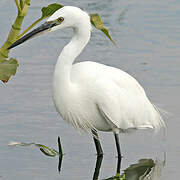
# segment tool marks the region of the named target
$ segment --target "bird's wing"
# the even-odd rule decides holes
[[[134,127],[133,121],[132,121],[134,114],[134,110],[138,108],[134,106],[139,102],[132,102],[137,100],[134,98],[132,93],[128,91],[128,89],[121,87],[119,87],[116,83],[111,80],[105,79],[107,80],[101,79],[99,79],[96,83],[96,87],[100,87],[98,89],[96,98],[97,102],[97,106],[101,115],[105,118],[108,123],[112,125],[112,127],[124,129],[126,129]]]
[[[145,92],[141,92],[137,93],[136,91],[134,92],[130,89],[122,87],[111,79],[110,80],[106,79],[99,79],[96,83],[97,87],[99,87],[96,98],[97,102],[97,106],[99,110],[100,113],[103,117],[112,127],[112,129],[117,130],[115,129],[120,129],[124,131],[131,129],[153,128],[154,122],[155,121],[157,120],[156,116],[158,115],[153,106],[148,99],[144,93]]]
[[[112,83],[110,82],[117,84],[119,88],[123,88],[137,93],[144,93],[144,90],[136,80],[136,79],[127,73],[119,69],[109,66],[101,64],[94,62],[88,61],[84,61],[86,62],[82,62],[74,64],[71,73],[71,80],[78,83],[81,82],[81,85],[85,83],[86,84],[90,84],[84,86],[88,86],[92,84],[93,84],[95,87],[94,82],[104,81],[105,86],[109,86],[108,83]]]
[[[122,70],[100,64],[93,62],[85,62],[74,65],[72,73],[72,80],[83,88],[86,93],[86,97],[89,97],[96,105],[101,115],[112,127],[121,129],[123,130],[135,128],[137,129],[141,128],[158,128],[163,125],[163,121],[161,117],[149,100],[140,84],[131,76]]]

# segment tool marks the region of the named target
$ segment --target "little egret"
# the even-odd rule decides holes
[[[37,35],[60,29],[69,28],[73,28],[73,36],[71,40],[63,49],[56,63],[53,82],[53,100],[56,108],[64,120],[71,124],[76,128],[80,128],[88,132],[92,133],[97,153],[97,155],[102,155],[103,153],[97,131],[111,131],[114,133],[118,157],[121,157],[121,154],[118,134],[122,132],[127,132],[134,129],[143,129],[150,128],[156,130],[165,126],[164,122],[156,107],[150,102],[146,95],[144,90],[138,82],[131,76],[127,73],[119,69],[94,62],[88,61],[73,64],[76,58],[82,51],[89,41],[91,34],[91,24],[89,15],[79,8],[71,6],[65,6],[58,10],[43,24],[18,40],[9,47],[10,49]]]

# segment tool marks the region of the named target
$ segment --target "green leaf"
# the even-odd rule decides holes
[[[95,14],[90,14],[90,19],[92,24],[93,24],[96,29],[100,30],[111,40],[114,45],[115,45],[115,43],[109,34],[109,31],[108,30],[104,25],[99,15],[97,13]]]
[[[12,75],[15,75],[17,70],[18,65],[18,61],[16,59],[12,58],[8,59],[10,60],[1,60],[0,63],[0,80],[4,82],[4,83],[8,82],[8,81]]]
[[[42,144],[37,144],[33,142],[34,143],[30,143],[18,142],[11,142],[7,145],[12,146],[32,146],[33,145],[39,148],[41,151],[42,152],[47,156],[49,156],[53,157],[57,155],[59,155],[59,153],[55,150],[48,147]]]
[[[103,180],[126,180],[125,174],[119,175],[121,174],[115,174],[117,175],[106,179]]]
[[[138,163],[130,165],[126,170],[124,170],[127,179],[131,179],[132,175],[133,174],[140,178],[140,177],[145,176],[149,174],[153,167],[155,167],[155,163],[153,159],[140,159]]]
[[[52,4],[51,4],[46,7],[44,7],[41,9],[42,13],[42,18],[46,18],[52,15],[54,12],[63,7],[63,5],[55,3],[54,3]]]
[[[40,148],[40,149],[45,155],[50,156],[55,156],[59,154],[57,151],[46,146],[41,144],[36,144],[34,145]]]
[[[111,40],[114,45],[115,45],[115,43],[111,37],[108,30],[104,25],[99,15],[97,13],[95,14],[90,14],[90,18],[91,22],[95,27],[96,28],[99,30],[100,30]],[[42,15],[41,19],[47,18],[47,17],[51,16],[54,12],[63,7],[63,5],[55,3],[49,5],[46,7],[44,7],[40,10],[42,11]]]
[[[43,7],[41,10],[42,14],[40,18],[35,21],[27,28],[18,36],[18,40],[20,38],[30,30],[36,25],[44,19],[47,18],[53,14],[54,12],[63,7],[63,5],[55,3],[51,4],[46,7]]]
[[[54,13],[59,9],[65,6],[62,5],[57,3],[54,3],[47,6],[48,7],[44,7],[40,10],[42,11],[42,16],[32,24],[22,33],[18,36],[18,40],[21,37],[31,29],[37,24],[44,19],[50,16]],[[96,29],[100,30],[111,40],[114,45],[116,45],[114,41],[111,37],[108,30],[104,25],[99,15],[97,13],[95,14],[90,14],[91,25],[92,23]]]
[[[120,180],[126,180],[125,174],[123,174],[120,176]]]
[[[44,149],[43,148],[39,148],[41,149],[39,150],[47,156],[54,157],[55,155],[50,153]]]

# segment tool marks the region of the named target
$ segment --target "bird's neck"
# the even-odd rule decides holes
[[[70,42],[64,47],[57,61],[55,69],[54,79],[54,83],[59,84],[64,90],[68,90],[70,89],[69,85],[70,87],[73,83],[71,80],[71,71],[72,65],[76,58],[82,51],[88,42],[90,38],[91,28],[89,24],[89,27],[83,25],[83,24],[75,28],[73,28],[74,33],[72,38]]]

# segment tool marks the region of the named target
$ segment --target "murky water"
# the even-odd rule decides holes
[[[128,72],[138,79],[145,89],[148,95],[153,102],[169,113],[164,115],[167,126],[167,136],[165,140],[162,136],[151,136],[151,133],[142,132],[129,135],[120,135],[123,155],[122,170],[137,162],[141,159],[146,159],[150,158],[155,159],[166,160],[165,166],[162,170],[162,180],[171,179],[179,179],[180,174],[179,170],[180,154],[179,132],[180,126],[179,120],[180,116],[180,68],[180,62],[179,58],[180,46],[180,27],[179,23],[180,15],[180,1],[176,0],[154,0],[148,1],[138,0],[100,1],[101,0],[82,1],[64,0],[59,3],[65,4],[79,6],[91,13],[97,12],[101,15],[106,26],[110,29],[112,37],[117,42],[118,48],[114,47],[108,39],[100,32],[93,30],[91,40],[82,54],[78,57],[78,61],[87,60],[95,61],[114,66],[122,69]],[[56,112],[51,97],[51,84],[54,67],[57,58],[62,48],[72,35],[71,30],[63,30],[46,35],[27,42],[11,51],[11,56],[19,59],[19,66],[17,74],[5,85],[0,83],[0,179],[24,179],[28,180],[43,179],[50,179],[77,180],[92,179],[95,167],[96,160],[94,144],[91,138],[85,134],[80,135],[71,127],[64,122]],[[116,154],[114,141],[112,133],[100,133],[100,136],[105,154],[100,171],[99,179],[105,179],[114,175],[116,171]],[[7,145],[10,141],[35,142],[44,144],[55,148],[57,145],[57,136],[61,137],[63,148],[65,155],[62,162],[61,174],[57,172],[58,158],[52,158],[44,156],[40,151],[35,148],[15,147],[8,147]],[[1,0],[0,5],[0,13],[1,31],[0,42],[4,42],[14,17],[16,9],[14,3],[9,0]],[[31,2],[31,7],[24,23],[25,28],[38,17],[41,15],[39,8],[53,2],[36,0]]]

